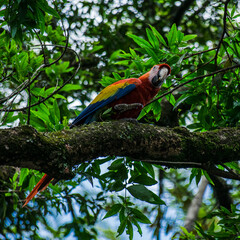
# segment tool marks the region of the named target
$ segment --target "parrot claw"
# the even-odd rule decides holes
[[[131,104],[118,104],[114,106],[114,110],[119,111],[120,113],[130,110],[139,108],[143,108],[144,106],[140,103],[133,103]]]

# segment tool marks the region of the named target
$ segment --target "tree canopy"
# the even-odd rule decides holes
[[[114,239],[124,237],[135,239],[140,234],[146,239],[235,239],[239,234],[239,168],[240,78],[240,7],[237,0],[214,1],[173,0],[127,1],[66,1],[27,0],[11,1],[3,0],[1,4],[0,27],[0,150],[1,154],[0,191],[0,239]],[[88,104],[102,88],[120,79],[140,76],[158,63],[168,63],[172,68],[171,74],[163,85],[158,95],[142,110],[137,123],[121,121],[94,123],[69,130],[69,124]],[[42,172],[51,175],[59,181],[40,194],[25,208],[20,207],[27,194],[41,177]],[[57,216],[62,216],[61,222]]]

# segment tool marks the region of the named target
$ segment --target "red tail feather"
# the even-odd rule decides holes
[[[25,202],[23,206],[23,207],[27,205],[30,200],[32,200],[35,195],[40,191],[41,191],[45,190],[50,183],[53,179],[53,178],[49,176],[46,173],[41,179],[30,193],[25,200]]]

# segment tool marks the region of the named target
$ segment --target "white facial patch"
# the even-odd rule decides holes
[[[169,69],[166,67],[162,67],[159,72],[159,80],[165,80],[167,77],[169,73]]]
[[[156,76],[158,74],[159,68],[158,66],[154,66],[154,68],[152,68],[151,72],[150,70],[149,80],[151,81],[155,75]]]

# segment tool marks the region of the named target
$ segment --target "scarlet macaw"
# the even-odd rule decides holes
[[[163,82],[168,76],[172,70],[168,64],[159,64],[152,67],[151,70],[138,78],[133,78],[121,80],[114,83],[108,86],[101,91],[96,97],[76,118],[72,123],[70,127],[71,128],[78,125],[84,124],[88,124],[92,122],[97,120],[99,113],[105,108],[112,108],[113,112],[112,119],[123,119],[127,118],[136,119],[145,105],[158,93]],[[46,190],[45,189],[53,179],[50,175],[45,174],[42,178],[37,184],[25,200],[23,207],[40,191]]]

